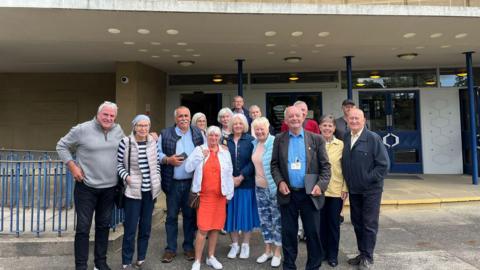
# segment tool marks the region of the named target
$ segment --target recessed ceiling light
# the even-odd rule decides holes
[[[326,37],[330,35],[330,32],[321,32],[317,34],[319,35],[317,36],[322,37]]]
[[[299,80],[299,78],[298,74],[294,73],[291,73],[288,79],[293,82]]]
[[[267,53],[267,54],[272,55],[276,54],[274,53],[276,52],[270,51],[268,52]]]
[[[191,52],[196,51],[194,49],[190,48],[189,49],[185,49],[186,52]]]
[[[174,58],[178,58],[182,56],[181,55],[175,54],[171,56]]]
[[[299,37],[303,35],[303,32],[299,31],[294,31],[296,32],[292,32],[291,35],[294,37]]]
[[[454,38],[459,39],[464,38],[469,34],[465,33],[461,33],[454,36],[456,37]]]
[[[442,34],[444,33],[433,33],[435,34],[431,34],[430,37],[431,38],[438,38],[444,35]]]
[[[407,39],[412,38],[416,36],[416,33],[407,33],[402,36]]]
[[[285,60],[284,61],[288,63],[298,63],[303,59],[300,57],[287,57],[283,59]]]
[[[414,48],[418,49],[425,49],[425,47],[423,46],[418,46]]]
[[[444,44],[446,45],[441,45],[440,48],[449,48],[452,46],[448,44]]]
[[[272,37],[276,35],[277,33],[274,31],[268,31],[264,33],[266,35],[264,36],[271,37]]]
[[[162,44],[159,42],[151,42],[151,45],[157,46]]]
[[[122,43],[125,45],[135,45],[135,42],[131,41],[126,41]]]
[[[221,83],[223,80],[222,76],[219,74],[215,75],[214,75],[212,79],[213,82],[217,83]]]
[[[137,51],[144,53],[148,51],[147,49],[140,49]]]
[[[146,35],[144,34],[150,34],[150,30],[146,29],[139,29],[136,31],[140,34]]]
[[[179,31],[175,29],[169,29],[165,31],[167,32],[166,33],[170,35],[175,35],[179,34]]]
[[[318,48],[323,47],[325,47],[325,44],[315,44],[314,46]]]
[[[109,33],[114,34],[119,34],[121,31],[119,29],[115,28],[109,28],[108,31]]]
[[[273,43],[269,43],[264,45],[267,47],[274,47],[277,45]]]
[[[359,82],[355,84],[357,85],[355,86],[361,87],[365,86],[365,83],[361,82]]]
[[[178,63],[178,64],[184,67],[187,67],[192,65],[196,62],[189,60],[181,60],[176,62]]]
[[[159,56],[157,55],[153,55],[150,57],[155,58],[159,58]]]
[[[177,42],[177,45],[180,46],[187,46],[187,43],[185,42]]]
[[[198,54],[194,54],[191,56],[196,57],[200,57],[202,55]]]
[[[312,53],[319,53],[319,50],[312,50]]]
[[[162,49],[163,52],[170,52],[172,50],[168,49]]]
[[[298,52],[291,50],[293,51],[289,51],[290,54],[296,54]]]

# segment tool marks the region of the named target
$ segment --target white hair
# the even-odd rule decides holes
[[[193,126],[197,126],[197,123],[196,123],[199,119],[203,117],[203,119],[204,117],[206,121],[207,120],[206,115],[200,112],[195,113],[192,117],[191,122],[191,123]]]
[[[308,109],[308,104],[307,106],[306,102],[299,100],[298,100],[292,105],[294,106],[303,105],[304,104]]]
[[[221,136],[221,129],[217,126],[212,125],[207,128],[206,134],[207,136],[211,134],[213,134]]]
[[[269,120],[265,117],[260,117],[256,119],[252,122],[252,128],[255,129],[257,127],[262,126],[266,128],[268,132],[270,125]]]
[[[109,107],[115,110],[115,112],[118,112],[118,107],[115,103],[108,101],[104,101],[103,103],[99,105],[97,112],[97,114],[101,112],[105,107]]]
[[[241,120],[243,127],[244,125],[243,133],[247,133],[249,129],[249,127],[247,119],[244,114],[234,114],[231,118],[228,124],[228,129],[232,131],[233,134],[233,124],[234,122],[237,118]]]
[[[233,114],[233,113],[231,109],[227,107],[222,108],[218,113],[217,120],[220,124],[221,122],[221,117],[226,114],[229,114],[231,117]]]
[[[187,109],[189,112],[190,115],[190,111],[188,107],[184,106],[180,106],[178,107],[174,110],[174,118],[178,117],[177,116],[177,110],[180,109]]]

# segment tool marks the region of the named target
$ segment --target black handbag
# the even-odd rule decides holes
[[[115,187],[114,194],[114,202],[117,208],[119,209],[123,209],[124,207],[125,195],[124,196],[126,187],[123,179],[117,173],[117,184]],[[128,162],[127,166],[128,174],[130,174],[130,167],[131,143],[131,139],[129,136],[128,156]]]
[[[190,191],[188,200],[188,204],[191,208],[196,209],[200,208],[199,207],[200,201],[199,197],[199,193],[195,193]]]

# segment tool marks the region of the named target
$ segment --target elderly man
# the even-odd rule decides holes
[[[348,124],[350,132],[346,133],[344,139],[344,145],[342,163],[342,168],[343,174],[350,192],[350,202],[351,220],[357,240],[357,247],[360,254],[357,256],[348,260],[349,264],[358,266],[358,269],[369,269],[373,263],[373,257],[378,229],[379,215],[381,198],[383,190],[384,177],[388,171],[389,167],[389,158],[385,147],[380,136],[365,127],[365,119],[363,111],[359,109],[351,109],[348,115]]]
[[[348,99],[346,99],[342,102],[342,106],[343,116],[336,119],[335,120],[336,129],[335,130],[334,136],[339,139],[343,141],[345,134],[349,131],[348,128],[347,122],[348,118],[348,114],[351,109],[355,108],[355,104],[352,100]]]
[[[303,128],[308,131],[316,134],[320,134],[320,131],[318,123],[315,120],[311,119],[306,119],[308,112],[308,107],[306,103],[304,101],[298,100],[292,105],[300,109],[302,113],[303,123]],[[284,120],[281,127],[281,131],[284,132],[288,130],[288,124]]]
[[[232,107],[232,112],[235,114],[240,113],[238,114],[243,114],[247,119],[249,125],[251,124],[252,120],[253,119],[249,116],[249,112],[244,106],[244,100],[242,96],[235,96],[233,99],[232,103],[233,109]]]
[[[166,193],[167,215],[165,226],[166,231],[167,245],[162,260],[163,263],[170,263],[176,255],[177,247],[178,223],[178,215],[181,209],[183,217],[183,230],[184,236],[183,245],[184,255],[187,260],[193,260],[195,256],[193,243],[196,229],[196,225],[195,210],[189,207],[188,202],[188,198],[191,187],[193,173],[186,173],[184,161],[191,154],[195,147],[204,144],[202,133],[199,128],[190,125],[190,111],[187,107],[181,106],[174,110],[174,116],[176,125],[162,130],[159,138],[158,149],[159,160],[161,161],[162,190]]]
[[[58,141],[56,149],[60,157],[68,167],[75,181],[74,200],[77,219],[74,246],[76,270],[86,270],[87,266],[89,250],[89,237],[94,211],[95,213],[95,224],[94,269],[105,270],[109,269],[106,258],[111,217],[114,199],[114,190],[117,183],[116,165],[117,166],[116,156],[118,145],[124,134],[120,126],[114,122],[118,113],[116,104],[109,102],[104,102],[99,106],[96,117],[92,120],[76,125],[62,138]]]
[[[324,139],[318,135],[304,130],[303,125],[304,117],[299,107],[292,106],[285,109],[285,117],[289,132],[284,132],[276,136],[273,149],[271,165],[272,176],[278,187],[277,200],[280,207],[282,231],[282,244],[284,256],[283,269],[296,269],[295,263],[298,251],[297,235],[299,214],[303,222],[306,236],[307,252],[307,261],[305,269],[311,270],[320,268],[323,256],[323,252],[320,240],[320,210],[324,202],[323,192],[327,189],[330,177],[330,166],[326,152]]]
[[[251,105],[249,108],[249,114],[252,121],[258,118],[262,117],[262,115],[260,107],[257,105]],[[274,135],[275,133],[274,129],[272,125],[271,126],[270,124],[269,129],[270,134]],[[250,123],[251,136],[255,137],[255,134],[254,129]]]

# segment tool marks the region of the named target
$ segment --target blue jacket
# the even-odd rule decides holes
[[[389,169],[390,163],[389,157],[386,149],[380,136],[369,130],[365,127],[353,147],[351,149],[351,132],[346,132],[344,139],[344,146],[342,158],[342,171],[350,193],[353,194],[369,194],[383,191],[384,178]]]
[[[273,135],[269,135],[264,145],[265,149],[262,160],[265,177],[266,177],[270,194],[275,195],[276,195],[277,190],[277,186],[274,180],[273,179],[271,172],[271,161],[272,157],[273,145],[275,138]],[[254,146],[252,154],[253,153],[254,153],[258,144],[258,140],[254,140],[252,143]]]
[[[251,158],[253,151],[253,146],[252,141],[255,139],[250,134],[244,133],[239,140],[236,148],[235,143],[233,139],[233,134],[230,135],[227,140],[227,146],[231,156],[233,168],[233,176],[235,177],[243,174],[244,179],[240,185],[236,188],[255,188],[254,171],[254,166]]]

